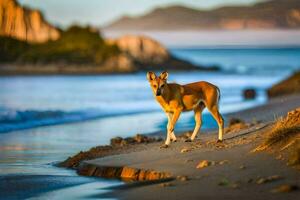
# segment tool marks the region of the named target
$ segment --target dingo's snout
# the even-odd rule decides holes
[[[156,96],[161,96],[161,89],[159,89],[161,88],[157,89],[156,94]]]

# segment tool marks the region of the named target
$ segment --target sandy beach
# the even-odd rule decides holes
[[[274,120],[284,115],[289,111],[298,108],[300,104],[300,95],[295,95],[282,98],[274,98],[264,105],[235,113],[229,114],[226,118],[238,118],[250,122],[257,121],[248,126],[225,134],[225,141],[220,144],[216,143],[216,131],[207,132],[199,134],[197,140],[191,143],[185,143],[183,137],[166,149],[160,149],[161,142],[156,142],[145,144],[126,145],[116,151],[112,150],[108,153],[95,159],[85,158],[79,164],[76,171],[81,175],[128,179],[135,179],[140,181],[128,182],[124,185],[113,188],[112,192],[93,197],[105,198],[110,197],[121,199],[194,199],[204,198],[215,199],[295,199],[299,196],[300,174],[296,167],[286,166],[286,161],[284,156],[269,152],[252,152],[264,139],[267,132],[271,130]],[[290,192],[284,192],[286,186]]]

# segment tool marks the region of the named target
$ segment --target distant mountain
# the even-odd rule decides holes
[[[225,30],[261,29],[296,29],[300,28],[300,0],[273,0],[271,1],[266,1],[258,3],[252,6],[227,6],[207,11],[194,9],[181,6],[174,6],[163,8],[158,8],[143,16],[137,17],[124,17],[103,28],[107,30],[195,30],[199,29],[216,30],[220,29]]]
[[[50,40],[55,40],[59,38],[60,33],[58,29],[46,22],[40,11],[34,10],[29,9],[24,7],[21,7],[16,0],[0,0],[0,36],[7,36],[21,40],[29,42],[35,42],[33,43],[44,42]]]

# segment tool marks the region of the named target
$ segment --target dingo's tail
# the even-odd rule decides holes
[[[220,97],[221,99],[221,93],[219,88],[217,86],[217,94],[218,92],[217,96],[218,94],[217,100],[218,98],[217,104],[219,108]]]

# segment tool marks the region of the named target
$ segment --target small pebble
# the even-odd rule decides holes
[[[220,186],[228,186],[229,185],[229,181],[225,178],[221,180],[218,184]]]
[[[251,179],[250,177],[247,181],[247,183],[252,183],[253,181],[252,177]]]
[[[243,165],[242,165],[238,168],[240,169],[244,169],[247,168]]]
[[[185,153],[191,151],[191,150],[187,148],[183,148],[182,150],[181,148],[181,153]]]
[[[278,180],[282,178],[281,176],[277,175],[272,175],[274,176],[270,176],[266,178],[260,178],[255,182],[258,184],[262,184]]]
[[[195,161],[193,159],[189,159],[185,161],[186,163]]]
[[[297,185],[293,185],[285,184],[286,185],[281,185],[271,190],[272,193],[286,193],[291,192],[297,190],[299,190],[299,187]]]
[[[239,184],[235,183],[230,186],[234,189],[236,189],[240,188]]]
[[[211,165],[211,161],[205,160],[203,160],[199,162],[196,168],[199,169],[207,167]]]
[[[180,181],[188,181],[190,179],[186,176],[177,176],[176,179]]]
[[[171,183],[161,183],[160,186],[163,187],[169,187],[174,185]]]
[[[224,160],[219,162],[220,165],[227,164],[230,162],[228,160]]]

